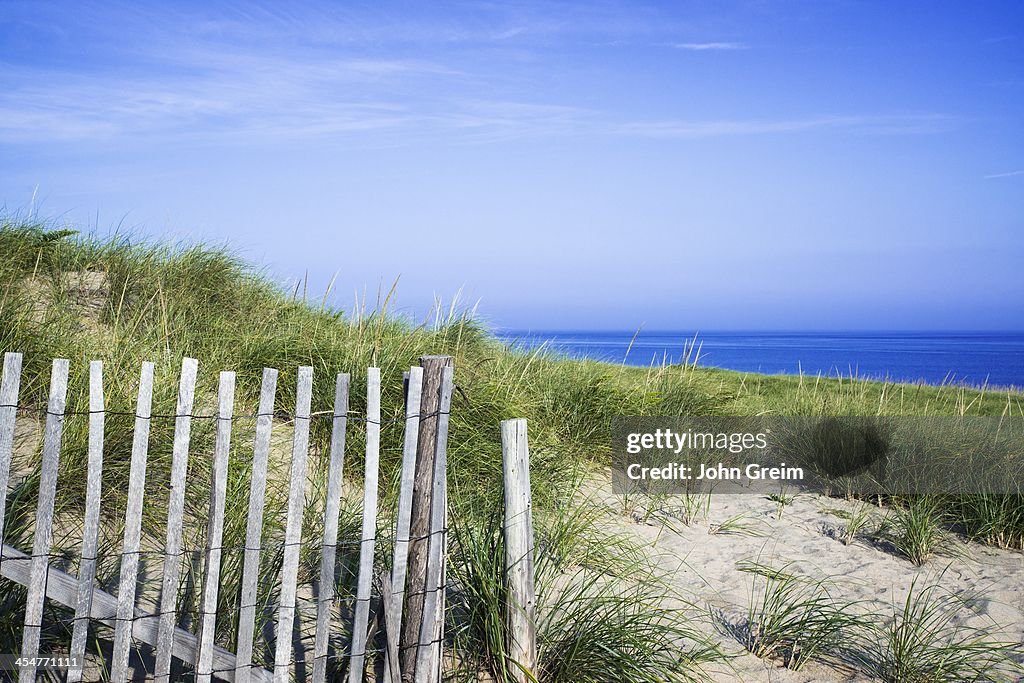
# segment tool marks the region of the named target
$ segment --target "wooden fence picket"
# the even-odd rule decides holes
[[[181,554],[182,543],[185,485],[191,433],[191,426],[198,361],[191,358],[183,358],[177,406],[175,416],[175,430],[172,457],[167,529],[165,546],[154,679],[158,683],[168,683],[170,679],[173,644],[177,614],[177,601],[182,558]]]
[[[235,683],[249,683],[251,678],[253,646],[257,605],[257,595],[268,459],[271,439],[278,373],[277,369],[265,368],[263,372],[256,427],[250,485],[250,490],[239,611],[239,621],[236,654]]]
[[[87,485],[81,558],[79,568],[79,586],[70,651],[72,660],[83,662],[92,607],[93,590],[96,568],[102,476],[105,407],[104,402],[102,373],[103,365],[101,361],[92,361],[90,365],[89,382],[89,423]],[[76,683],[82,680],[83,670],[80,666],[68,669],[67,683]]]
[[[36,676],[36,659],[38,655],[49,566],[49,556],[52,539],[52,526],[59,461],[62,439],[69,367],[69,361],[65,359],[54,359],[52,367],[50,390],[45,427],[30,575],[27,593],[21,656],[24,662],[20,668],[19,680],[23,683],[34,683]]]
[[[349,374],[338,374],[336,380],[334,411],[332,419],[332,433],[328,471],[328,482],[325,505],[323,538],[321,546],[321,561],[314,650],[313,683],[324,683],[326,679],[329,649],[331,613],[335,594],[335,578],[341,493],[343,482],[348,405]]]
[[[385,671],[392,683],[398,683],[400,675],[399,645],[407,567],[417,446],[419,429],[423,368],[411,367],[406,394],[406,415],[401,473],[390,589],[385,597],[387,644]]]
[[[144,497],[154,377],[154,363],[146,362],[142,364],[137,401],[122,552],[120,577],[117,602],[114,641],[112,651],[111,680],[115,683],[124,683],[129,677],[128,667],[132,636],[140,550],[142,509]]]
[[[284,550],[281,573],[281,585],[276,633],[274,672],[274,683],[289,683],[292,658],[292,632],[296,610],[297,578],[299,560],[302,522],[305,503],[305,492],[313,375],[313,367],[299,367],[296,404],[293,427],[293,443]]]
[[[357,587],[350,653],[350,683],[361,683],[364,674],[368,624],[373,574],[373,558],[376,541],[379,474],[380,410],[381,381],[379,368],[368,368],[367,380],[366,440],[366,457],[363,500],[363,513],[360,540],[360,555],[357,579]]]
[[[215,446],[211,482],[211,490],[206,552],[203,579],[199,633],[199,651],[196,666],[196,680],[200,683],[209,683],[213,672],[213,650],[217,613],[227,483],[235,388],[235,372],[221,372],[219,378],[218,409]]]
[[[6,501],[14,441],[18,399],[20,387],[22,358],[20,353],[6,352],[4,356],[2,381],[0,381],[0,543],[4,538],[4,528]]]

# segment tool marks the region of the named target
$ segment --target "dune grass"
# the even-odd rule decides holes
[[[902,500],[897,500],[894,509],[880,524],[876,537],[892,545],[897,552],[919,567],[935,555],[954,557],[962,556],[966,551],[962,543],[942,526],[941,521],[942,507],[939,499],[927,496],[920,496]]]
[[[865,619],[857,614],[855,603],[839,601],[832,596],[828,579],[814,580],[788,572],[786,566],[776,569],[758,562],[742,562],[737,569],[754,575],[751,596],[744,622],[730,628],[742,643],[754,656],[779,660],[787,668],[798,670],[808,661],[830,657],[837,660],[845,638],[865,624]]]
[[[602,527],[606,512],[582,500],[570,514],[557,508],[539,512],[535,527],[536,576],[538,599],[539,682],[548,683],[594,683],[614,681],[625,683],[684,682],[709,680],[703,666],[723,659],[717,649],[683,614],[679,605],[666,604],[667,596],[683,602],[667,578],[655,572],[637,541]],[[499,681],[513,681],[516,666],[506,654],[504,555],[500,511],[471,523],[454,522],[455,550],[449,574],[456,587],[454,646],[460,666],[448,675],[450,680],[476,681],[481,670]]]
[[[969,681],[1011,681],[1024,672],[1019,659],[1019,645],[1003,635],[1004,626],[991,621],[979,626],[966,626],[962,620],[965,614],[974,615],[969,598],[946,589],[939,578],[921,586],[915,578],[902,602],[894,603],[888,613],[864,602],[843,601],[832,595],[840,579],[831,577],[815,579],[788,571],[788,564],[776,569],[758,560],[739,561],[736,569],[754,575],[747,612],[739,623],[719,615],[718,626],[759,658],[775,660],[795,671],[811,660],[828,661],[888,683],[959,683]]]
[[[633,384],[601,364],[510,351],[468,316],[453,310],[422,325],[387,313],[387,297],[349,313],[281,288],[222,249],[185,245],[152,244],[121,238],[103,241],[50,231],[44,226],[7,219],[0,232],[0,349],[22,351],[25,360],[19,421],[38,426],[39,409],[44,408],[52,357],[72,359],[68,409],[79,412],[86,404],[87,360],[103,360],[108,410],[133,413],[140,365],[145,359],[157,364],[153,415],[173,415],[182,356],[200,359],[197,413],[211,413],[217,371],[230,368],[237,373],[236,419],[230,463],[220,609],[230,615],[238,599],[255,412],[263,367],[279,367],[274,453],[268,485],[259,602],[273,603],[280,563],[287,481],[280,468],[286,460],[297,365],[312,365],[315,373],[313,411],[331,412],[334,372],[352,373],[350,408],[355,416],[365,412],[365,375],[367,366],[380,366],[383,377],[382,413],[385,420],[402,417],[401,373],[425,354],[452,354],[459,388],[451,418],[449,458],[452,512],[468,548],[502,500],[499,421],[513,417],[529,418],[534,506],[565,518],[546,527],[545,550],[591,572],[607,572],[609,536],[594,533],[584,516],[563,507],[587,468],[607,457],[610,418],[621,411],[640,413],[704,405],[711,394],[668,375]],[[116,579],[134,420],[111,414],[106,425],[99,582],[109,587]],[[213,441],[212,420],[194,419],[185,513],[186,586],[180,606],[186,620],[195,620]],[[56,551],[66,554],[65,566],[75,572],[84,496],[87,431],[85,415],[68,417],[58,481]],[[143,546],[158,551],[163,542],[174,419],[153,418],[143,522]],[[22,547],[30,545],[39,453],[32,433],[25,433],[19,441],[7,518],[6,540]],[[330,420],[314,420],[311,426],[310,485],[302,537],[317,538],[321,532]],[[381,456],[382,508],[385,515],[393,512],[401,453],[401,426],[384,425]],[[347,509],[341,522],[339,596],[348,597],[358,542],[357,511]],[[317,554],[312,544],[303,550],[299,581],[312,582],[317,575]],[[17,625],[25,598],[5,581],[5,604]],[[64,642],[68,614],[55,614],[46,637]],[[229,619],[219,621],[217,642],[231,647],[237,626]],[[348,482],[361,482],[362,458],[349,457],[344,471]],[[354,423],[348,434],[348,453],[363,451],[363,431]],[[478,657],[487,652],[487,638],[462,639]],[[662,619],[653,596],[639,618]],[[13,652],[19,628],[2,631]],[[256,643],[257,658],[270,652],[269,642]],[[387,523],[380,537],[386,550]]]
[[[873,513],[872,506],[863,503],[858,505],[852,511],[839,511],[842,517],[845,521],[841,539],[845,545],[849,545],[855,541],[867,528],[873,518]]]
[[[659,681],[681,682],[707,680],[704,665],[722,660],[722,654],[682,611],[692,606],[672,583],[672,578],[653,567],[644,548],[634,537],[609,526],[606,509],[578,495],[571,505],[540,513],[536,527],[538,550],[537,569],[540,610],[539,634],[541,679],[547,681],[618,681],[640,683]]]
[[[958,623],[957,616],[967,603],[963,597],[950,592],[939,583],[931,583],[918,587],[916,579],[902,604],[894,604],[889,618],[870,622],[862,635],[863,666],[868,673],[888,683],[928,683],[984,681],[1012,681],[1024,671],[1014,657],[1019,654],[1019,644],[1008,641],[999,634],[999,625],[993,623],[979,627],[969,627]]]
[[[959,522],[973,540],[1004,548],[1024,548],[1024,505],[1021,504],[1022,493],[1001,495],[981,494],[958,497],[950,501],[946,507],[950,516]]]

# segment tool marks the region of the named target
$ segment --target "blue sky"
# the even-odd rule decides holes
[[[357,292],[387,289],[398,276],[398,310],[422,318],[436,296],[449,300],[457,291],[493,325],[515,328],[668,329],[1024,329],[1024,5],[1019,2],[814,2],[360,3],[55,3],[0,0],[0,200],[6,208],[105,232],[120,226],[141,235],[229,244],[283,282],[309,275],[309,290],[320,295],[337,273],[332,298],[347,308]]]

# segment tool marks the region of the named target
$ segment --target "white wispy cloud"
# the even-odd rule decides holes
[[[0,142],[36,142],[82,140],[101,141],[148,136],[183,137],[262,135],[308,135],[406,126],[412,115],[395,89],[394,81],[421,73],[414,65],[378,62],[299,63],[287,60],[229,67],[224,61],[198,74],[157,77],[109,78],[48,74],[45,78],[24,72],[16,85],[0,92]]]
[[[591,110],[562,101],[562,92],[532,90],[534,56],[516,52],[511,70],[487,51],[421,49],[417,41],[479,40],[492,44],[526,34],[551,35],[567,28],[535,17],[500,17],[501,21],[470,23],[464,35],[429,24],[417,27],[389,14],[353,18],[346,10],[317,8],[299,13],[273,6],[228,13],[214,20],[201,14],[185,15],[119,5],[116,27],[97,22],[96,32],[119,30],[135,40],[109,43],[110,53],[87,68],[76,68],[74,63],[0,64],[0,143],[159,141],[197,140],[201,142],[255,143],[316,137],[386,135],[395,140],[442,135],[454,141],[487,142],[527,136],[621,135],[682,139],[791,133],[828,129],[899,134],[934,132],[950,128],[951,118],[931,114],[907,116],[811,116],[790,118],[626,121],[613,109]],[[743,50],[749,46],[735,42],[672,43],[675,48],[694,51]],[[611,16],[588,17],[596,28],[611,23]],[[180,29],[181,23],[191,28],[194,39],[182,42]],[[385,27],[395,35],[381,36]]]
[[[128,40],[99,41],[107,47],[98,66],[78,70],[74,64],[0,64],[0,143],[92,142],[104,143],[127,139],[272,142],[274,138],[323,137],[400,129],[404,135],[436,134],[439,130],[460,131],[476,140],[568,130],[573,112],[557,104],[523,102],[522,92],[506,98],[489,67],[434,49],[424,52],[419,42],[502,41],[541,30],[541,25],[500,21],[465,24],[421,17],[416,24],[384,10],[360,17],[343,8],[306,7],[300,11],[257,5],[212,16],[199,12],[177,14],[156,8],[143,9],[124,4],[109,16]],[[96,35],[106,35],[114,29],[98,19],[89,26]],[[185,25],[193,39],[181,40]]]
[[[459,102],[439,120],[444,126],[453,128],[456,132],[466,135],[469,142],[491,142],[532,136],[571,135],[596,132],[599,127],[599,113],[572,106],[502,100],[469,100]]]
[[[993,174],[985,175],[983,179],[994,179],[1011,177],[1020,176],[1024,175],[1024,170],[1014,170],[1016,171],[1005,172]]]
[[[843,116],[839,115],[781,119],[760,119],[680,120],[633,122],[625,123],[618,128],[619,133],[651,137],[691,139],[726,136],[795,133],[831,129],[843,129],[878,134],[905,134],[941,132],[950,128],[955,120],[951,117],[939,114],[923,114],[919,115],[852,115]]]
[[[694,51],[719,51],[742,50],[749,49],[749,46],[743,43],[735,42],[684,42],[682,43],[672,43],[671,46],[678,49]]]
[[[101,143],[144,139],[256,143],[399,131],[405,136],[452,134],[476,143],[534,135],[571,134],[592,114],[579,107],[485,96],[471,77],[433,63],[396,60],[304,60],[235,54],[231,55],[198,55],[194,63],[203,63],[203,69],[183,68],[175,76],[97,77],[69,74],[22,72],[6,79],[10,87],[0,90],[0,143],[35,143],[85,141]]]
[[[532,136],[617,135],[684,140],[720,137],[792,134],[829,130],[873,134],[916,134],[941,132],[954,126],[954,118],[938,114],[898,115],[835,115],[787,118],[617,121],[612,113],[558,103],[478,96],[481,92],[469,86],[462,97],[432,96],[424,91],[424,79],[453,79],[462,86],[462,78],[457,72],[417,62],[356,60],[319,62],[234,57],[217,61],[209,71],[188,77],[108,80],[76,76],[57,82],[27,74],[18,87],[0,91],[0,142],[55,142],[85,140],[98,142],[142,137],[254,142],[373,133],[400,132],[403,136],[444,135],[480,143]],[[1004,177],[1024,173],[1017,171],[988,177]]]
[[[502,41],[516,37],[527,32],[527,27],[518,26],[494,33],[491,37],[493,40]]]

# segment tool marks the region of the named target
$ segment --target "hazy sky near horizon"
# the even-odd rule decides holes
[[[319,296],[337,272],[334,301],[349,308],[355,291],[386,289],[399,276],[398,309],[422,318],[436,295],[448,300],[458,291],[493,325],[523,329],[1024,329],[1024,4],[1017,2],[731,2],[183,3],[0,2],[0,201],[9,213],[29,214],[105,233],[117,228],[150,237],[226,243],[283,282],[309,275],[311,292]]]

